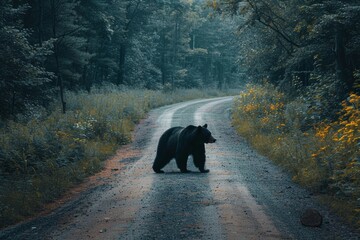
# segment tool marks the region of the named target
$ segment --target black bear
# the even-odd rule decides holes
[[[160,138],[158,145],[156,157],[153,164],[153,170],[157,173],[165,173],[161,169],[167,164],[175,157],[178,168],[183,173],[191,172],[187,168],[187,164],[188,156],[191,155],[193,156],[194,165],[199,168],[200,172],[205,173],[209,172],[209,170],[205,169],[205,143],[213,143],[217,140],[211,135],[211,132],[207,128],[207,123],[203,126],[197,126],[190,125],[186,127],[173,127],[165,131]]]

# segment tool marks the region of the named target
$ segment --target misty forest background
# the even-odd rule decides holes
[[[28,106],[36,104],[44,106],[59,95],[63,110],[66,111],[65,90],[76,91],[84,90],[90,92],[92,87],[107,84],[113,84],[117,86],[130,86],[136,88],[156,89],[171,88],[223,88],[226,83],[234,85],[239,81],[236,59],[236,40],[232,24],[223,21],[206,19],[211,9],[204,10],[202,4],[190,4],[186,1],[80,1],[42,0],[44,1],[10,1],[1,7],[2,19],[1,53],[2,59],[1,79],[3,92],[1,99],[1,115],[5,117],[21,112]]]
[[[233,126],[258,150],[289,171],[294,180],[326,198],[321,198],[356,226],[360,226],[360,42],[360,3],[356,0],[137,0],[2,0],[0,6],[0,208],[1,226],[7,226],[34,214],[43,208],[43,203],[53,201],[75,184],[101,169],[103,160],[112,155],[118,147],[131,141],[131,132],[140,119],[152,108],[189,99],[237,94],[233,111]]]

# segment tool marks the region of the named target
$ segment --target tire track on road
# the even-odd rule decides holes
[[[189,168],[196,172],[189,174],[180,174],[174,159],[164,168],[165,174],[153,174],[151,169],[146,173],[153,176],[153,181],[148,194],[143,200],[144,205],[149,207],[140,211],[134,223],[125,234],[121,236],[121,239],[222,239],[223,236],[220,230],[216,209],[211,203],[212,199],[208,181],[208,175],[199,173],[198,169],[195,169],[189,158]],[[164,111],[156,120],[158,128],[153,136],[153,142],[157,143],[162,133],[170,127],[177,126],[186,126],[193,123],[194,112],[200,107],[208,102],[212,102],[222,100],[223,98],[209,99],[189,102],[186,104],[179,104]],[[138,164],[148,164],[150,168],[153,160]]]
[[[247,187],[242,181],[242,176],[235,171],[229,171],[225,166],[238,157],[238,152],[226,147],[227,142],[221,141],[224,137],[218,140],[216,145],[208,148],[207,153],[208,157],[218,156],[215,160],[209,161],[211,171],[210,184],[211,188],[217,207],[223,228],[223,232],[225,232],[228,239],[286,239],[277,229],[274,224],[267,215],[261,205],[257,204],[256,200],[250,193]],[[200,107],[196,112],[194,116],[194,121],[198,123],[208,119],[210,130],[214,128],[214,135],[219,136],[224,135],[218,131],[220,125],[224,124],[224,116],[221,117],[213,115],[228,115],[228,110],[231,106],[232,97],[219,101],[211,102]],[[217,109],[221,109],[220,113]],[[229,107],[222,107],[224,105]]]

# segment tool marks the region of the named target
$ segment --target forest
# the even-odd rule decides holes
[[[92,87],[107,84],[145,89],[182,88],[222,88],[227,84],[236,85],[238,70],[235,59],[236,46],[230,47],[236,38],[228,23],[218,20],[206,21],[210,10],[204,10],[200,4],[192,4],[188,1],[83,1],[42,0],[38,1],[6,1],[1,7],[1,57],[1,81],[3,93],[1,97],[1,116],[5,118],[20,113],[31,105],[45,105],[55,98],[59,98],[63,112],[66,112],[66,91],[85,91],[90,92]]]
[[[360,225],[360,177],[360,4],[357,0],[135,0],[3,0],[0,6],[0,178],[0,208],[1,226],[12,224],[40,210],[43,203],[53,201],[71,186],[101,169],[101,161],[112,155],[118,146],[131,141],[131,131],[139,120],[152,108],[189,99],[234,94],[229,90],[238,89],[233,111],[233,125],[259,151],[290,171],[294,180],[319,193],[326,194],[332,207],[351,216],[350,222]]]

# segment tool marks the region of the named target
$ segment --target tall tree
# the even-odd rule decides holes
[[[80,1],[74,0],[50,0],[48,1],[39,0],[30,2],[31,7],[26,18],[26,26],[34,30],[33,37],[33,41],[41,45],[45,41],[53,38],[54,42],[53,56],[47,59],[46,68],[50,71],[54,72],[56,76],[55,85],[58,87],[63,113],[66,109],[65,94],[65,89],[75,89],[79,86],[84,66],[87,64],[91,56],[86,50],[86,40],[84,37],[86,30],[83,17],[78,13]]]
[[[103,82],[108,82],[115,77],[117,71],[116,56],[114,53],[112,43],[112,39],[115,33],[114,24],[115,17],[110,13],[115,13],[115,8],[118,17],[125,16],[125,11],[121,5],[116,7],[108,1],[88,0],[84,0],[80,2],[79,13],[84,20],[85,32],[84,37],[86,40],[85,49],[91,56],[88,62],[84,67],[82,72],[81,83],[84,88],[88,91],[90,91],[92,84],[100,84]]]
[[[45,104],[48,99],[51,90],[48,84],[51,80],[51,74],[42,67],[42,63],[46,55],[50,54],[51,42],[46,42],[41,47],[37,47],[29,42],[29,32],[24,28],[21,20],[24,13],[28,7],[25,5],[14,7],[10,0],[5,0],[0,6],[0,31],[0,87],[1,91],[0,98],[0,103],[1,107],[0,116],[5,117],[21,112],[27,107],[34,104]]]
[[[292,85],[300,80],[300,87],[305,87],[309,85],[313,71],[332,72],[334,76],[333,82],[337,81],[348,89],[352,87],[354,80],[352,73],[359,65],[358,61],[349,60],[357,55],[354,45],[357,41],[358,24],[354,24],[359,20],[359,1],[322,1],[306,0],[302,1],[266,0],[257,1],[251,0],[222,0],[220,1],[210,1],[211,5],[219,12],[240,15],[247,19],[246,23],[240,26],[244,29],[256,29],[258,35],[257,42],[259,47],[257,52],[262,52],[264,57],[269,56],[277,61],[272,63],[275,67],[269,68],[263,73],[271,76],[272,80],[278,84],[282,82]],[[278,50],[268,51],[266,45]],[[322,69],[318,68],[321,59]],[[243,30],[243,35],[250,33]],[[256,65],[261,66],[262,60]],[[349,53],[346,49],[352,49]]]

